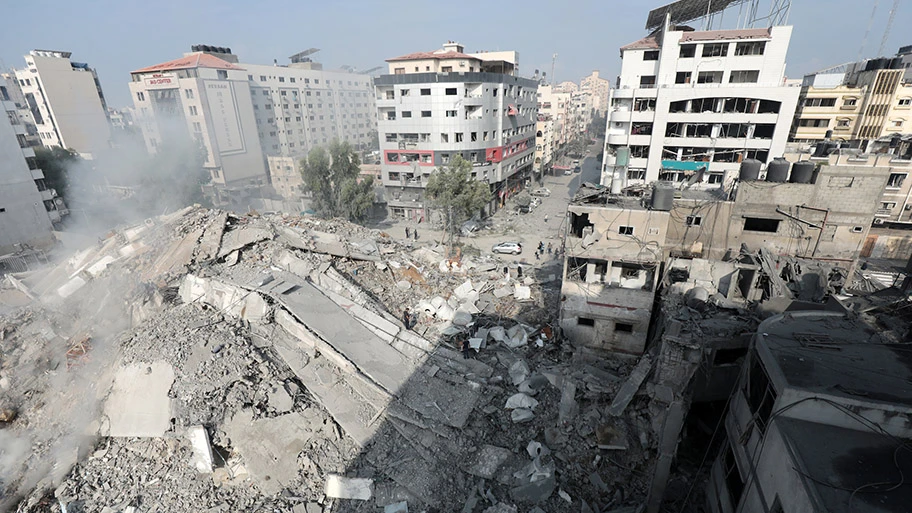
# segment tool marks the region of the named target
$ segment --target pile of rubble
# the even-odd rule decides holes
[[[493,257],[447,256],[445,249],[396,241],[386,234],[336,220],[260,215],[235,216],[222,211],[189,208],[121,230],[51,268],[5,276],[0,293],[6,304],[23,304],[0,317],[0,510],[85,512],[220,511],[464,511],[613,511],[645,501],[660,428],[647,415],[653,387],[642,385],[653,368],[648,357],[580,361],[552,330],[559,293],[559,270],[509,265]]]

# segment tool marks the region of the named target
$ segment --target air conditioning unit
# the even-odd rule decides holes
[[[882,225],[884,222],[884,220],[879,218],[875,219],[874,218],[873,224],[876,225]]]

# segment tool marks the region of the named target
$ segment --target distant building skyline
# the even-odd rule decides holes
[[[432,52],[444,38],[472,44],[468,52],[514,48],[523,55],[522,76],[531,76],[536,69],[551,75],[553,54],[558,54],[553,75],[558,83],[569,80],[577,83],[594,70],[613,82],[621,67],[617,47],[648,35],[643,27],[648,11],[668,2],[659,0],[645,4],[616,4],[585,1],[571,9],[549,11],[547,29],[488,32],[470,29],[474,9],[483,9],[489,19],[509,19],[511,28],[537,26],[539,9],[514,10],[510,5],[467,2],[457,14],[434,5],[402,0],[381,4],[359,1],[317,6],[290,3],[267,10],[249,9],[249,4],[205,1],[190,5],[165,2],[160,8],[151,11],[140,5],[77,5],[57,0],[43,0],[37,7],[42,9],[42,31],[36,32],[26,24],[10,24],[0,35],[0,68],[21,67],[22,57],[36,47],[76,52],[96,69],[110,106],[117,108],[131,106],[130,91],[123,85],[130,72],[147,62],[163,62],[183,52],[190,44],[230,45],[245,62],[285,61],[288,56],[310,47],[323,48],[314,58],[330,69],[352,66],[364,70],[382,65],[387,57],[421,49]],[[832,0],[824,10],[809,2],[793,2],[789,23],[795,27],[786,73],[791,79],[857,58],[871,14],[871,5],[847,0]],[[892,56],[901,47],[911,44],[903,28],[912,23],[912,8],[901,4],[882,53]],[[875,57],[885,27],[889,5],[879,6],[862,57]],[[28,19],[35,5],[18,3],[6,9],[11,19]],[[389,23],[413,28],[376,37],[378,28]],[[78,19],[90,19],[106,29],[102,32],[85,31]],[[307,39],[300,39],[300,22],[306,18],[308,25]],[[136,30],[155,26],[155,30],[138,37]],[[142,27],[126,21],[142,19]],[[216,18],[219,23],[198,23]],[[274,16],[277,8],[284,14]]]

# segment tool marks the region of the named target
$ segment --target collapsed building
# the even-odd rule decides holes
[[[193,207],[112,232],[97,244],[45,268],[5,274],[0,297],[0,509],[19,511],[111,512],[276,510],[310,513],[317,511],[620,511],[643,504],[650,493],[653,463],[663,428],[649,407],[668,393],[646,378],[653,372],[650,362],[581,359],[556,333],[559,270],[509,265],[487,256],[445,257],[432,246],[412,247],[382,233],[335,220],[253,214],[242,216]]]

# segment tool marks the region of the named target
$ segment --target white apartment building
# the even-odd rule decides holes
[[[389,74],[376,78],[375,83],[381,156],[381,174],[390,215],[417,221],[427,216],[423,190],[435,168],[446,166],[457,154],[474,164],[472,178],[487,182],[494,196],[489,213],[520,188],[531,172],[535,147],[536,97],[536,81],[515,76],[519,55],[515,52],[490,52],[466,54],[462,45],[451,42],[435,52],[420,52],[389,59]]]
[[[721,183],[737,169],[742,159],[753,158],[766,162],[783,154],[800,88],[785,85],[785,63],[792,27],[784,26],[756,29],[698,31],[671,26],[667,20],[656,33],[621,48],[622,67],[617,86],[611,93],[611,105],[606,128],[606,146],[602,182],[606,184],[614,177],[621,185],[662,180],[681,182],[702,171],[702,182]],[[629,148],[629,162],[623,157],[617,158],[620,148]]]
[[[25,134],[25,128],[17,113],[17,107],[11,99],[6,80],[0,78],[0,126],[0,255],[12,253],[20,249],[23,243],[34,247],[46,247],[53,243],[51,212],[59,219],[54,191],[46,187],[42,171],[37,168],[33,150],[28,145]]]
[[[600,71],[594,70],[589,76],[582,78],[579,91],[589,93],[591,108],[596,110],[601,114],[605,114],[608,109],[610,89],[610,81],[600,77]]]
[[[555,150],[557,150],[571,140],[574,127],[572,121],[572,92],[562,90],[555,86],[540,84],[537,89],[537,105],[538,113],[552,119],[554,123],[553,127]]]
[[[195,46],[183,58],[135,71],[131,84],[137,116],[146,121],[139,121],[150,152],[162,142],[162,137],[191,134],[203,143],[207,151],[206,167],[210,170],[212,182],[224,189],[265,185],[267,181],[268,157],[284,157],[274,164],[284,171],[289,159],[298,160],[314,147],[327,144],[335,138],[348,141],[356,148],[369,147],[371,131],[377,126],[370,76],[341,71],[324,71],[322,66],[299,54],[292,57],[289,65],[264,65],[240,63],[227,47]],[[297,190],[283,184],[275,184],[278,192]]]
[[[539,114],[536,124],[536,146],[534,162],[534,171],[540,181],[545,174],[549,174],[553,165],[554,149],[554,122],[550,117]]]
[[[27,68],[14,71],[34,122],[42,145],[48,147],[58,146],[74,150],[89,159],[111,147],[111,136],[107,113],[107,108],[98,77],[95,71],[86,64],[70,61],[71,52],[39,50],[33,50],[25,58]]]

